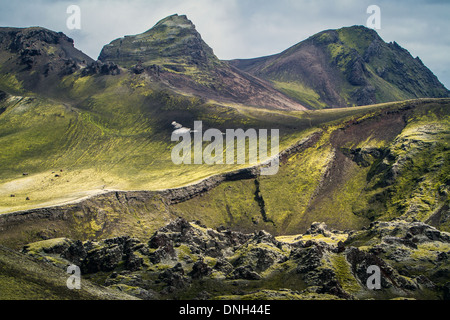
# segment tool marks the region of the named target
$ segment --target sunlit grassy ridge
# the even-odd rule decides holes
[[[335,229],[359,229],[375,219],[390,219],[402,216],[435,223],[443,228],[448,228],[443,215],[441,220],[440,212],[449,204],[448,191],[449,150],[448,145],[448,102],[415,101],[351,109],[357,112],[351,116],[347,114],[347,110],[311,112],[309,119],[313,124],[321,118],[329,119],[327,124],[320,126],[321,138],[314,146],[294,155],[282,164],[278,174],[253,180],[225,183],[200,198],[175,205],[175,213],[191,218],[200,218],[210,225],[236,225],[245,231],[257,227],[279,234],[294,234],[303,232],[315,221],[324,221]],[[346,149],[360,152],[375,150],[380,156],[366,156],[367,163],[357,163],[344,154]],[[399,111],[407,105],[414,106],[411,110]],[[402,117],[408,117],[407,123],[402,124]]]
[[[203,121],[204,129],[217,128],[223,130],[236,128],[276,128],[282,131],[281,144],[285,147],[296,141],[297,129],[310,124],[297,117],[228,106],[223,106],[194,97],[179,95],[161,90],[144,76],[123,75],[114,77],[82,77],[78,74],[66,78],[60,83],[58,94],[51,99],[24,92],[22,96],[10,96],[2,102],[3,112],[0,117],[0,134],[1,162],[0,171],[2,199],[1,203],[2,211],[12,211],[69,201],[108,189],[131,190],[153,190],[177,187],[198,181],[212,175],[242,167],[237,165],[224,166],[177,166],[172,163],[171,152],[176,143],[171,142],[172,120],[191,127],[196,120]]]
[[[117,76],[83,76],[79,72],[64,78],[50,99],[22,91],[8,97],[0,103],[4,111],[0,116],[0,209],[2,213],[68,203],[111,190],[159,190],[179,187],[198,182],[213,175],[236,170],[251,165],[175,165],[171,159],[171,152],[176,143],[171,141],[172,120],[192,129],[194,121],[203,120],[203,129],[216,128],[224,132],[228,129],[280,129],[280,152],[317,132],[322,135],[317,143],[283,162],[277,175],[251,180],[224,183],[201,197],[173,206],[170,211],[174,214],[201,220],[211,226],[226,225],[239,225],[241,229],[251,230],[257,226],[274,232],[295,234],[303,231],[314,221],[324,221],[336,228],[360,228],[374,218],[384,215],[391,217],[404,213],[397,205],[419,191],[410,188],[413,180],[423,176],[427,164],[414,159],[416,174],[410,179],[401,178],[392,186],[379,188],[372,178],[384,180],[377,167],[383,159],[369,159],[369,166],[362,167],[343,155],[344,150],[371,149],[390,149],[395,156],[401,156],[398,139],[417,131],[421,125],[432,129],[433,149],[418,149],[420,154],[435,154],[430,163],[444,159],[444,169],[434,176],[428,174],[422,189],[432,196],[442,189],[445,172],[445,133],[448,128],[448,106],[444,100],[411,101],[352,108],[315,111],[284,111],[264,110],[236,104],[220,104],[214,101],[163,90],[146,75],[137,75],[125,72]],[[384,137],[384,131],[389,131],[389,122],[383,125],[386,114],[404,112],[402,108],[412,105],[413,116],[401,115],[408,119],[406,131],[393,142],[394,136]],[[380,124],[369,130],[350,134],[349,139],[338,142],[336,135],[350,124],[368,120]],[[431,218],[431,211],[440,209],[444,199],[428,201],[428,213],[421,214],[423,219]],[[339,181],[332,184],[325,179],[332,172],[339,172]],[[390,197],[379,195],[394,191],[399,194]],[[0,89],[7,91],[6,85]]]

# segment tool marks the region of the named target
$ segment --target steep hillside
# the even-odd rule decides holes
[[[24,89],[29,90],[34,90],[45,93],[49,87],[56,86],[59,80],[64,76],[72,73],[94,61],[92,59],[74,47],[74,41],[62,33],[58,33],[44,28],[36,27],[30,28],[0,28],[0,88],[15,94]]]
[[[136,74],[151,73],[156,79],[174,90],[185,93],[192,94],[224,103],[230,103],[283,110],[305,110],[303,106],[274,89],[271,85],[261,80],[232,67],[218,59],[214,54],[212,49],[204,42],[191,21],[185,16],[173,15],[158,22],[153,28],[142,34],[118,39],[105,46],[99,56],[99,60],[103,62],[112,62],[122,67],[130,69]]]
[[[136,300],[137,298],[118,291],[94,284],[85,279],[81,280],[81,290],[69,290],[66,285],[69,275],[66,271],[68,265],[63,268],[59,268],[50,264],[41,263],[40,261],[22,253],[0,246],[0,300]]]
[[[232,174],[220,174],[188,186],[163,191],[121,192],[103,190],[105,194],[75,203],[43,209],[0,215],[1,241],[15,247],[47,237],[66,237],[83,240],[129,235],[147,240],[156,229],[176,217],[183,217],[189,220],[200,220],[210,227],[226,226],[234,230],[245,232],[264,229],[278,235],[303,233],[315,221],[326,222],[331,228],[343,230],[359,230],[374,221],[400,218],[410,221],[421,221],[449,232],[449,186],[448,181],[449,163],[449,100],[423,100],[356,108],[318,111],[303,120],[314,128],[303,131],[303,137],[293,146],[280,154],[281,165],[278,174],[273,176],[259,176],[259,170],[242,170]],[[61,204],[59,197],[77,194],[87,186],[86,177],[74,170],[74,173],[57,172],[62,180],[55,178],[48,171],[34,177],[17,178],[2,185],[3,189],[15,186],[18,192],[12,199],[7,191],[3,193],[3,203],[6,208],[31,208],[44,205],[43,200]],[[167,168],[164,175],[151,173],[154,178],[142,185],[154,190],[170,183],[179,186],[181,177]],[[174,170],[184,170],[191,178],[207,169],[195,165]],[[118,180],[112,179],[112,173],[97,171],[98,178],[104,175],[115,181],[128,181],[125,174]],[[48,180],[51,195],[41,190],[43,183],[37,179]],[[29,201],[24,200],[27,190],[34,192]],[[123,172],[132,172],[129,166],[122,168]],[[87,181],[95,181],[96,176],[92,175]],[[65,183],[66,174],[71,182]]]
[[[431,97],[435,98],[448,97],[450,93],[439,81],[429,69],[425,67],[419,58],[413,58],[408,51],[402,48],[396,43],[385,43],[375,31],[361,26],[356,26],[335,30],[330,30],[319,33],[277,55],[254,59],[230,61],[231,64],[258,77],[271,81],[275,87],[305,105],[317,109],[331,107],[343,107],[357,105],[364,105],[409,99]]]
[[[63,79],[60,85],[65,98],[61,101],[32,95],[28,96],[7,95],[0,103],[2,112],[0,116],[0,150],[0,172],[1,212],[14,211],[63,203],[110,190],[152,190],[177,187],[201,180],[212,175],[241,168],[246,165],[188,165],[176,166],[171,159],[172,148],[178,143],[171,141],[172,122],[176,121],[192,129],[194,121],[203,121],[203,129],[218,128],[224,132],[228,129],[249,128],[280,129],[281,148],[291,145],[301,137],[303,129],[309,128],[309,122],[298,117],[250,108],[236,108],[214,104],[195,97],[188,97],[157,89],[146,76],[122,74],[114,76],[93,75],[84,77],[78,72]]]
[[[321,127],[319,139],[315,138],[309,147],[284,159],[277,175],[224,184],[202,197],[175,205],[175,213],[193,219],[205,217],[201,220],[213,226],[222,224],[230,226],[235,225],[240,230],[249,231],[256,227],[280,234],[303,233],[314,221],[323,221],[333,228],[342,229],[358,229],[375,220],[401,217],[425,221],[449,232],[449,194],[448,173],[450,169],[449,136],[449,100],[438,102],[408,102],[368,111],[363,115]]]

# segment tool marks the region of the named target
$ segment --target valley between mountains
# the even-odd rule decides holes
[[[80,52],[66,35],[42,28],[0,28],[0,299],[269,299],[394,299],[401,298],[438,300],[450,298],[450,199],[450,93],[418,58],[414,58],[397,43],[385,43],[374,30],[359,26],[324,31],[276,55],[254,59],[225,61],[218,59],[186,16],[173,14],[142,34],[116,39],[102,49],[97,61]],[[260,165],[175,165],[170,158],[175,142],[170,141],[174,122],[191,129],[195,121],[202,121],[204,129],[280,129],[280,167],[277,175],[261,176]],[[74,264],[82,269],[83,289],[70,291],[66,287],[66,266]],[[367,268],[375,265],[381,269],[381,290],[369,290]]]

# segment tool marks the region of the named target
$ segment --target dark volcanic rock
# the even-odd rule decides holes
[[[198,222],[189,223],[184,219],[178,218],[156,232],[147,243],[128,237],[118,237],[97,242],[62,239],[46,240],[26,246],[23,251],[48,262],[58,257],[80,266],[83,274],[89,274],[94,280],[99,272],[102,284],[144,299],[184,298],[187,293],[196,299],[211,298],[216,295],[227,294],[229,286],[244,286],[249,285],[257,290],[259,284],[269,283],[275,287],[277,279],[283,279],[279,284],[280,290],[292,285],[293,290],[299,281],[307,288],[306,292],[337,297],[341,299],[352,299],[383,296],[426,297],[432,295],[437,298],[448,297],[448,257],[450,251],[437,251],[433,248],[446,248],[449,241],[448,234],[422,223],[401,221],[373,223],[368,229],[354,233],[345,243],[335,238],[344,234],[337,231],[330,232],[323,223],[313,223],[307,233],[310,239],[327,239],[327,242],[316,240],[300,241],[293,243],[282,242],[265,231],[260,231],[253,234],[244,234],[221,228],[217,230],[210,229]],[[378,266],[381,271],[381,291],[373,291],[367,288],[368,272],[370,266]],[[206,291],[202,288],[211,285],[216,289]],[[236,294],[245,294],[245,290],[238,290]],[[355,246],[360,241],[361,249]],[[196,293],[197,287],[202,289]]]
[[[352,270],[362,283],[366,283],[370,275],[366,272],[370,266],[379,266],[383,275],[381,284],[383,288],[390,288],[395,281],[394,269],[388,265],[381,259],[379,257],[372,254],[363,252],[356,248],[350,248],[346,256],[350,264],[351,264]]]
[[[87,252],[86,247],[89,247],[89,242],[87,245],[83,245],[82,241],[76,240],[78,241],[74,241],[71,245],[66,251],[61,254],[61,257],[66,259],[79,266],[83,260],[84,260],[87,255]]]
[[[170,269],[167,269],[164,271],[159,275],[159,279],[164,282],[170,287],[176,288],[178,289],[182,288],[188,283],[188,279],[184,276],[184,271],[181,264],[177,264],[176,266]]]
[[[44,88],[63,76],[71,74],[93,62],[92,59],[74,47],[74,41],[61,32],[58,33],[44,28],[34,27],[29,28],[0,28],[0,50],[11,57],[2,66],[3,70],[14,74],[18,74],[19,79],[24,80],[24,86],[27,88]]]
[[[2,101],[6,99],[8,95],[6,94],[8,93],[4,93],[6,92],[0,90],[0,101]]]
[[[163,247],[173,246],[173,242],[171,238],[165,233],[161,232],[156,232],[149,241],[148,243],[149,247],[153,249],[157,249]]]
[[[95,61],[90,64],[85,68],[82,71],[82,76],[99,75],[118,75],[121,73],[120,69],[118,65],[112,62],[102,63],[104,62],[99,61]]]
[[[305,273],[313,270],[317,268],[321,265],[321,259],[323,255],[323,250],[318,246],[314,245],[310,247],[305,249],[296,249],[291,252],[291,259],[295,260],[298,265],[296,269],[297,273]]]
[[[212,269],[205,264],[204,261],[198,261],[193,265],[192,270],[189,274],[193,279],[200,279],[209,275],[212,271]]]
[[[332,234],[328,231],[328,229],[325,223],[320,223],[316,222],[311,225],[311,226],[305,233],[305,235],[322,235],[326,237],[328,237]]]
[[[253,271],[251,267],[249,266],[243,266],[235,269],[228,277],[228,279],[235,279],[254,280],[259,280],[262,278],[261,277],[257,272]]]
[[[90,251],[86,257],[82,262],[81,269],[83,273],[94,273],[102,271],[108,272],[114,270],[122,260],[123,252],[123,248],[119,245],[112,245],[105,247],[101,248]]]

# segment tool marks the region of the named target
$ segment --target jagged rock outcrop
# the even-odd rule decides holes
[[[89,241],[82,242],[65,239],[48,240],[27,245],[22,250],[38,259],[63,267],[73,263],[80,265],[83,275],[112,289],[125,290],[129,294],[144,299],[158,299],[184,297],[192,299],[206,299],[231,296],[235,299],[256,295],[252,290],[276,290],[271,294],[280,295],[288,293],[300,299],[313,296],[319,299],[363,299],[367,298],[386,299],[400,297],[441,299],[447,297],[450,244],[450,234],[438,230],[423,223],[409,223],[405,221],[377,222],[365,230],[350,235],[339,231],[331,231],[322,223],[314,223],[305,235],[276,238],[264,231],[248,234],[233,232],[224,228],[210,229],[198,222],[189,222],[180,218],[159,229],[147,243],[128,237],[118,237],[97,242]],[[370,266],[375,266],[381,269],[381,289],[373,291],[367,287]]]
[[[364,253],[356,249],[351,252],[350,259],[355,269],[360,268],[363,260],[379,265],[384,273],[392,279],[391,284],[396,287],[404,285],[411,290],[418,290],[422,287],[435,287],[437,283],[445,284],[448,280],[444,275],[449,273],[448,257],[450,246],[450,234],[439,230],[422,222],[408,222],[401,220],[397,220],[390,222],[374,222],[368,229],[352,234],[347,241],[347,245],[369,247]],[[364,277],[361,271],[359,276]]]
[[[84,67],[93,62],[91,58],[74,47],[74,41],[62,32],[55,32],[44,28],[36,27],[29,28],[0,28],[0,51],[4,52],[4,55],[0,62],[3,72],[8,72],[18,75],[19,79],[23,81],[25,88],[41,90],[50,85],[54,84],[55,79],[59,79],[64,76],[72,74]]]
[[[95,61],[90,64],[85,68],[82,70],[81,74],[82,76],[99,75],[119,75],[120,73],[120,68],[115,64],[113,62],[103,63],[100,61]]]

